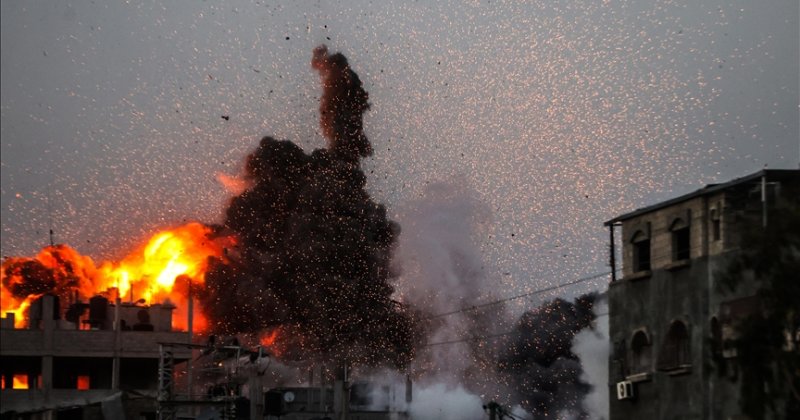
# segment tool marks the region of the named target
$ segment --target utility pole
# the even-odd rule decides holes
[[[490,420],[497,420],[497,416],[500,408],[499,404],[494,401],[492,401],[485,405],[484,408],[489,410]]]
[[[188,340],[189,345],[193,344],[193,307],[192,284],[192,279],[188,275],[185,276],[188,283],[188,309],[187,318]],[[192,358],[195,355],[192,353],[187,361],[187,388],[188,400],[193,400],[192,365]]]

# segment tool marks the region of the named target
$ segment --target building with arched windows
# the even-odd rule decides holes
[[[610,338],[614,347],[609,361],[610,419],[746,419],[739,405],[741,386],[740,364],[736,349],[730,344],[737,335],[736,321],[762,310],[757,293],[760,281],[755,278],[732,292],[719,287],[719,273],[742,252],[741,232],[750,227],[767,226],[776,210],[784,206],[800,204],[800,170],[765,170],[722,184],[710,185],[691,193],[619,216],[606,222],[610,230],[612,278],[608,293]],[[617,272],[618,256],[623,264]]]

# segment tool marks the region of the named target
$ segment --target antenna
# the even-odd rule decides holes
[[[51,198],[51,188],[49,183],[47,186],[46,204],[48,217],[49,239],[51,248],[54,244],[54,232],[53,228],[52,209],[50,198]]]

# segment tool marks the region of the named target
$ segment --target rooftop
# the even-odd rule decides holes
[[[779,181],[789,179],[800,183],[800,170],[796,169],[767,169],[720,184],[709,184],[702,188],[690,193],[668,200],[661,202],[623,214],[605,222],[604,225],[608,226],[633,218],[637,216],[655,211],[695,198],[711,194],[734,187],[759,180],[764,177],[769,181]]]

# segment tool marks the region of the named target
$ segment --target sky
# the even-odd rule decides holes
[[[191,221],[220,222],[230,194],[217,179],[241,174],[243,159],[265,134],[294,141],[307,151],[326,145],[318,127],[319,79],[310,66],[312,48],[322,43],[345,54],[371,96],[365,126],[376,153],[363,164],[371,194],[393,214],[423,199],[436,185],[451,185],[481,205],[479,221],[469,229],[489,277],[496,280],[495,296],[510,296],[608,271],[607,232],[602,223],[616,215],[718,182],[767,168],[797,168],[800,160],[799,15],[797,0],[771,0],[766,4],[732,0],[692,2],[660,1],[297,1],[150,1],[110,2],[76,1],[4,1],[0,3],[0,99],[2,256],[32,255],[49,242],[48,229],[52,226],[56,242],[66,243],[97,260],[120,258],[159,229]],[[605,288],[607,278],[599,278],[558,294]]]

